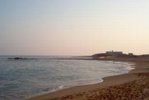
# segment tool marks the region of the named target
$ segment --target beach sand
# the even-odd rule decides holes
[[[61,90],[51,93],[49,93],[33,97],[32,97],[27,100],[149,100],[149,61],[138,61],[140,60],[131,62],[135,63],[135,69],[126,74],[114,76],[106,77],[102,83],[90,85],[78,86],[66,89]]]

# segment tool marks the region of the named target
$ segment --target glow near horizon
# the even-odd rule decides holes
[[[1,12],[0,21],[0,54],[3,55],[65,55],[88,55],[109,50],[120,50],[126,52],[133,52],[137,54],[149,53],[149,29],[148,31],[149,23],[149,1],[145,0],[141,1],[142,0],[0,0],[0,14]]]

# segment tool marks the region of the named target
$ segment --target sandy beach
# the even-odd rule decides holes
[[[149,61],[139,60],[121,60],[124,61],[131,62],[135,63],[135,69],[126,74],[120,75],[115,76],[105,77],[103,82],[102,83],[90,85],[78,86],[66,89],[61,90],[54,92],[32,97],[27,100],[149,100]]]

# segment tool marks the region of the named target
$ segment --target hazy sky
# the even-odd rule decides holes
[[[0,55],[88,55],[109,50],[121,50],[125,52],[133,52],[136,54],[149,53],[149,0],[0,0]]]

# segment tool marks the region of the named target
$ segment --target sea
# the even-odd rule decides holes
[[[133,65],[134,64],[125,62],[105,61],[101,61],[88,59],[81,58],[77,59],[72,57],[68,57],[46,56],[21,56],[21,59],[15,59],[14,60],[15,56],[1,56],[0,59],[0,100],[25,100],[30,97],[33,96],[46,93],[53,92],[58,90],[75,86],[85,85],[98,83],[103,82],[103,78],[105,77],[127,73],[131,70],[133,69]]]

